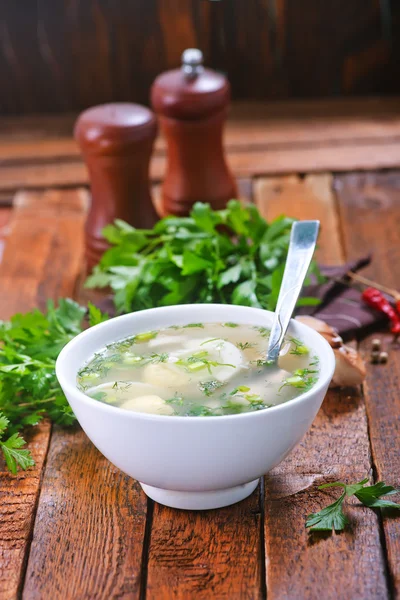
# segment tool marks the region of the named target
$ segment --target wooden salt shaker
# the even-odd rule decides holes
[[[151,228],[158,219],[151,199],[148,174],[150,157],[157,130],[156,120],[152,111],[140,105],[127,103],[112,103],[89,108],[80,115],[75,125],[74,133],[81,150],[89,172],[92,200],[86,224],[86,254],[88,271],[92,269],[108,246],[101,233],[105,225],[113,222],[116,218],[121,219],[138,228]]]
[[[230,84],[223,75],[203,67],[203,55],[199,49],[186,49],[182,56],[182,67],[162,74],[154,81],[151,92],[151,101],[166,138],[168,150],[168,159],[167,170],[162,189],[161,203],[159,210],[162,214],[187,215],[195,201],[209,202],[213,209],[224,208],[228,200],[237,196],[236,186],[224,159],[222,138],[223,128],[230,99]]]

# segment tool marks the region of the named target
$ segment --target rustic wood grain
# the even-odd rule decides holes
[[[296,175],[290,175],[285,177],[267,178],[260,178],[254,182],[255,196],[260,199],[260,207],[264,215],[268,215],[268,219],[274,219],[284,213],[294,218],[303,219],[305,214],[313,216],[311,218],[320,220],[321,226],[319,241],[318,259],[325,264],[340,264],[344,259],[344,254],[341,244],[338,217],[332,187],[332,177],[329,173],[319,175],[308,175],[302,179]]]
[[[306,515],[328,505],[337,494],[328,494],[315,490],[323,482],[341,479],[347,481],[359,480],[371,473],[371,466],[366,413],[361,394],[358,390],[344,392],[329,392],[311,429],[294,453],[266,477],[265,522],[266,562],[266,579],[269,600],[298,598],[310,600],[342,598],[347,599],[362,597],[372,600],[389,597],[385,575],[385,562],[380,543],[379,520],[371,510],[353,506],[348,511],[352,524],[348,532],[328,538],[312,536],[305,530]],[[313,203],[301,189],[294,209],[293,179],[281,181],[282,190],[274,197],[280,212],[288,215],[297,214],[302,206],[302,218],[321,217],[322,230],[331,231],[332,239],[328,236],[321,240],[320,252],[325,262],[334,262],[340,256],[338,222],[334,214],[334,198],[331,192],[331,179],[325,175],[312,179]],[[277,211],[270,194],[271,185],[259,183],[255,189],[255,200],[267,219]]]
[[[288,144],[256,149],[252,148],[240,148],[227,151],[227,161],[234,175],[239,178],[248,178],[254,175],[279,174],[298,172],[317,172],[363,170],[397,167],[400,162],[400,137],[381,142],[342,145],[321,145],[317,148],[312,145],[307,146]],[[65,160],[59,159],[29,164],[13,164],[0,166],[0,191],[27,188],[65,187],[79,185],[85,185],[89,183],[87,171],[84,164],[79,159]],[[166,166],[166,156],[160,153],[153,156],[150,167],[150,176],[153,181],[159,181],[164,177]]]
[[[310,431],[293,454],[266,477],[265,530],[268,598],[282,600],[296,598],[311,600],[322,598],[350,600],[354,598],[367,598],[372,600],[389,598],[385,576],[385,562],[380,542],[378,517],[370,510],[360,506],[352,501],[345,510],[351,522],[350,527],[340,535],[309,534],[305,529],[305,521],[308,514],[316,512],[331,503],[339,496],[338,491],[328,493],[317,490],[317,486],[328,481],[343,480],[349,482],[358,481],[369,475],[371,470],[367,423],[362,396],[357,392],[344,390],[340,392],[329,392]]]
[[[282,97],[286,95],[282,80],[283,76],[281,66],[274,59],[274,37],[275,15],[272,3],[261,0],[252,0],[251,9],[239,0],[232,0],[228,2],[211,3],[211,20],[218,20],[218,27],[212,27],[211,34],[213,38],[212,55],[213,66],[227,74],[232,86],[232,94],[234,98],[267,98]],[[259,31],[263,31],[263,35],[256,35]]]
[[[375,0],[353,0],[349,3],[344,0],[337,0],[333,3],[322,3],[317,0],[305,0],[301,3],[291,0],[285,0],[285,42],[283,58],[289,81],[289,94],[297,97],[338,95],[343,92],[343,67],[347,57],[373,46],[385,36],[381,26],[380,3]],[[369,86],[373,80],[376,85],[380,78],[379,70],[384,71],[387,64],[387,60],[380,60],[377,65],[366,65],[366,70],[370,72]],[[349,84],[347,79],[347,93],[359,91],[359,79],[354,77]],[[360,56],[359,63],[363,62]]]
[[[132,2],[125,0],[87,0],[81,3],[62,0],[40,0],[28,4],[21,13],[17,4],[4,2],[0,5],[0,83],[2,91],[0,106],[3,113],[16,113],[75,110],[103,102],[124,99],[147,104],[149,88],[156,75],[168,68],[178,67],[183,48],[197,46],[204,49],[208,66],[227,72],[235,98],[259,99],[333,96],[339,93],[383,93],[399,91],[397,72],[398,47],[390,38],[396,39],[399,30],[397,20],[390,21],[391,15],[396,13],[396,4],[369,0],[338,0],[334,3],[322,3],[317,0],[252,0],[250,5],[239,0],[212,2],[193,0],[136,0]],[[384,10],[390,23],[382,26]]]
[[[16,199],[0,269],[0,317],[5,320],[17,311],[26,311],[36,306],[43,308],[47,299],[71,294],[75,283],[75,274],[81,261],[82,255],[81,231],[87,199],[85,190],[76,190],[65,193],[51,192],[40,195],[33,193],[20,193]],[[50,436],[50,424],[45,422],[32,432],[28,432],[26,437],[36,463],[34,468],[14,476],[5,471],[3,461],[0,467],[0,599],[11,600],[17,597],[22,582],[33,525],[34,515],[40,487],[42,471]]]
[[[37,27],[38,17],[38,2],[31,3],[27,2],[22,11],[20,6],[13,3],[0,5],[0,18],[1,34],[0,39],[1,71],[0,80],[2,91],[0,102],[0,109],[2,113],[18,113],[36,112],[44,109],[51,110],[51,99],[54,95],[51,86],[51,82],[47,76],[45,62],[41,53]]]
[[[0,8],[2,67],[0,82],[3,88],[1,103],[2,112],[14,113],[77,110],[93,105],[118,100],[130,100],[148,104],[150,84],[161,71],[179,66],[181,53],[185,48],[196,46],[205,47],[208,34],[208,8],[206,2],[170,0],[167,6],[158,0],[137,0],[132,3],[125,0],[116,0],[111,3],[104,0],[89,0],[83,3],[60,0],[37,0],[20,17],[17,7]]]
[[[237,177],[247,177],[252,175],[275,174],[280,174],[298,172],[302,173],[313,172],[366,170],[398,167],[400,160],[400,147],[399,140],[389,140],[388,143],[374,143],[368,144],[360,143],[336,145],[321,144],[319,147],[305,146],[270,147],[257,150],[251,148],[246,151],[230,152],[227,157],[231,169]]]
[[[225,145],[228,150],[269,148],[273,145],[293,145],[375,143],[398,139],[400,135],[400,121],[399,98],[364,98],[312,101],[268,102],[234,102],[229,112],[225,138]],[[78,113],[68,113],[61,115],[40,115],[16,117],[0,117],[0,162],[7,165],[61,158],[71,160],[79,157],[79,148],[72,138],[72,129]],[[165,153],[165,142],[161,136],[156,141],[155,154]]]
[[[336,190],[339,198],[345,247],[349,258],[354,258],[369,249],[373,252],[372,265],[364,272],[367,276],[382,284],[399,290],[400,274],[400,172],[381,174],[355,174],[336,178]],[[393,344],[391,334],[370,336],[362,342],[361,346],[367,358],[369,354],[372,336],[382,338],[383,349],[389,351],[389,361],[387,365],[369,365],[367,379],[364,390],[371,442],[373,460],[377,478],[400,488],[400,424],[399,420],[400,408],[400,343]],[[388,553],[390,581],[394,597],[400,598],[400,518],[390,518],[387,514],[383,519],[386,548]]]
[[[349,531],[326,540],[308,536],[303,527],[306,515],[328,504],[338,493],[316,491],[317,484],[327,480],[361,478],[374,469],[377,477],[399,486],[399,428],[394,416],[400,412],[397,387],[400,376],[398,349],[391,348],[389,365],[370,368],[365,389],[366,412],[364,402],[358,391],[329,393],[313,427],[298,449],[266,478],[266,501],[262,504],[257,492],[240,505],[206,513],[179,513],[158,505],[154,507],[153,527],[149,538],[153,502],[145,531],[146,501],[138,486],[115,469],[100,456],[81,431],[54,431],[44,478],[23,593],[23,598],[144,598],[147,584],[147,598],[265,598],[267,583],[269,599],[378,598],[399,597],[399,520],[384,516],[382,533],[378,516],[352,503],[348,511],[352,523]],[[399,174],[379,175],[353,175],[336,178],[335,184],[340,206],[342,230],[339,235],[330,175],[296,176],[258,180],[254,188],[254,197],[267,219],[280,212],[311,218],[320,215],[325,234],[318,256],[327,264],[363,254],[373,238],[376,256],[369,274],[398,288],[399,230]],[[20,194],[11,223],[10,243],[0,270],[1,291],[0,318],[44,302],[46,297],[71,294],[81,263],[83,218],[87,192],[64,191],[58,192]],[[20,595],[40,483],[39,467],[15,478],[0,472],[0,598],[7,600]],[[355,103],[344,110],[340,136],[331,131],[337,157],[351,117],[358,105],[364,117],[356,119],[358,135],[363,143],[375,134],[380,141],[397,119],[369,118],[364,104]],[[237,128],[230,152],[258,151],[259,144],[264,144],[257,131],[255,110],[251,117],[242,114],[250,129],[248,140]],[[309,128],[316,141],[328,125],[320,109],[299,102],[303,134],[313,113],[324,125]],[[30,442],[38,467],[44,463],[49,437],[49,425],[44,423]],[[275,141],[296,140],[296,128],[282,117],[282,133],[276,123]],[[63,158],[62,145],[33,119],[32,128],[37,139],[53,142]],[[9,159],[5,150],[1,159],[6,166],[20,166],[17,152]],[[270,124],[284,114],[278,105],[271,109]],[[0,155],[9,138],[0,125]],[[82,455],[90,466],[90,478],[86,477]],[[63,126],[54,120],[53,127],[63,136]],[[249,179],[243,181],[245,196],[249,196]],[[373,459],[371,463],[367,427],[370,431]],[[25,143],[24,132],[16,127],[17,136]],[[29,137],[24,156],[30,157]],[[266,527],[261,532],[264,510]],[[369,340],[362,346],[367,353]],[[369,152],[375,153],[375,141]],[[389,585],[384,578],[388,570]],[[383,336],[385,346],[390,338]]]
[[[398,99],[368,99],[362,100],[311,102],[281,103],[277,104],[245,103],[234,104],[226,127],[225,144],[227,157],[234,174],[241,179],[266,174],[319,171],[345,171],[357,169],[386,168],[400,165],[400,116]],[[6,199],[16,190],[23,188],[44,188],[53,186],[62,187],[88,184],[87,171],[81,160],[78,147],[72,138],[72,131],[75,115],[70,114],[57,118],[53,116],[24,117],[20,122],[14,118],[0,118],[0,191]],[[155,181],[160,181],[165,173],[166,151],[164,139],[160,136],[156,143],[151,165],[151,178]]]
[[[172,0],[167,4],[161,0],[157,3],[158,7],[161,30],[166,56],[166,64],[171,68],[178,68],[181,63],[181,56],[183,51],[188,48],[195,47],[200,48],[207,59],[209,54],[208,42],[209,38],[208,33],[210,15],[208,2],[202,2],[182,0]]]
[[[256,600],[263,597],[264,586],[262,565],[260,492],[258,488],[249,498],[238,504],[225,508],[207,512],[177,511],[155,504],[150,543],[147,584],[147,600],[169,599],[190,600],[217,598],[229,600],[235,598]]]
[[[140,574],[147,505],[146,499],[138,483],[114,467],[96,449],[80,429],[69,431],[56,428],[53,434],[44,474],[23,593],[25,600],[37,599],[92,598],[107,600],[111,598],[139,598]]]
[[[110,464],[95,448],[80,428],[70,431],[56,427],[51,438],[46,464],[42,476],[42,483],[22,597],[27,599],[56,598],[110,598],[118,597],[139,598],[143,543],[145,531],[147,501],[138,484]],[[52,295],[49,288],[57,273],[62,273],[64,289],[68,284],[68,293],[72,295],[83,266],[83,225],[86,211],[84,206],[76,207],[67,226],[68,214],[63,214],[65,206],[74,205],[73,192],[61,191],[56,194],[60,200],[58,210],[63,227],[63,232],[49,225],[55,247],[62,246],[63,238],[74,239],[74,253],[80,258],[68,268],[68,263],[62,254],[55,257],[48,266],[46,279],[42,284],[43,299]],[[33,231],[37,232],[46,220],[46,213],[41,213],[40,224]],[[28,255],[21,255],[21,268],[29,264]],[[20,207],[25,204],[25,196],[21,195],[16,204]],[[36,193],[35,206],[41,202],[40,193]],[[44,243],[36,234],[38,248]],[[59,290],[59,295],[65,295],[65,291]],[[31,224],[34,217],[30,214]],[[37,251],[31,247],[31,252]]]

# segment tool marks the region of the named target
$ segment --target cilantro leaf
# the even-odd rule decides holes
[[[355,496],[368,508],[391,508],[400,509],[400,504],[386,500],[381,499],[382,496],[392,495],[400,493],[400,490],[388,485],[383,482],[379,482],[371,486],[364,487],[370,478],[367,477],[357,483],[353,484],[346,484],[342,482],[338,482],[328,483],[320,485],[318,489],[325,489],[333,487],[340,487],[344,489],[342,495],[334,502],[317,513],[311,514],[307,517],[306,526],[311,531],[339,531],[343,530],[349,521],[343,511],[343,505],[346,497]]]
[[[99,324],[105,321],[109,318],[108,314],[104,313],[104,315],[99,308],[89,301],[88,304],[89,324],[91,327],[95,325]]]
[[[0,440],[2,436],[2,435],[8,427],[9,421],[4,415],[0,413]]]
[[[307,516],[306,527],[311,529],[309,531],[333,531],[331,530],[339,531],[343,530],[348,522],[348,518],[344,515],[342,507],[346,496],[345,491],[336,501],[317,513],[314,513]]]
[[[0,441],[0,446],[6,461],[7,466],[13,474],[17,474],[17,467],[20,466],[24,471],[35,464],[33,459],[29,450],[20,448],[25,444],[25,440],[17,432],[8,438],[5,442]]]
[[[17,432],[10,436],[7,440],[3,441],[2,438],[10,423],[9,419],[4,414],[0,413],[0,448],[6,461],[7,466],[12,473],[16,474],[18,465],[25,470],[35,464],[32,458],[29,450],[22,450],[21,448],[25,443],[25,441]]]
[[[400,490],[393,487],[394,486],[387,485],[383,482],[379,482],[372,486],[364,487],[355,492],[355,496],[366,506],[373,508],[391,508],[400,509],[400,504],[390,501],[381,499],[381,496],[391,495],[400,493]]]

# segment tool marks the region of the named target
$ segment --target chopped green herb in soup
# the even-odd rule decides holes
[[[269,332],[267,328],[231,323],[195,323],[182,326],[174,326],[156,331],[144,332],[111,344],[97,353],[78,373],[78,387],[89,396],[99,401],[133,411],[164,415],[187,416],[217,416],[262,410],[291,400],[310,389],[318,379],[318,358],[302,341],[289,336],[285,339],[277,366],[272,366],[265,363]]]

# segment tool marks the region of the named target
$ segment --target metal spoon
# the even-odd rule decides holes
[[[276,363],[278,359],[280,350],[294,309],[304,282],[315,248],[320,224],[319,221],[297,221],[292,226],[289,247],[285,268],[270,335],[267,353],[267,362],[270,364]]]

